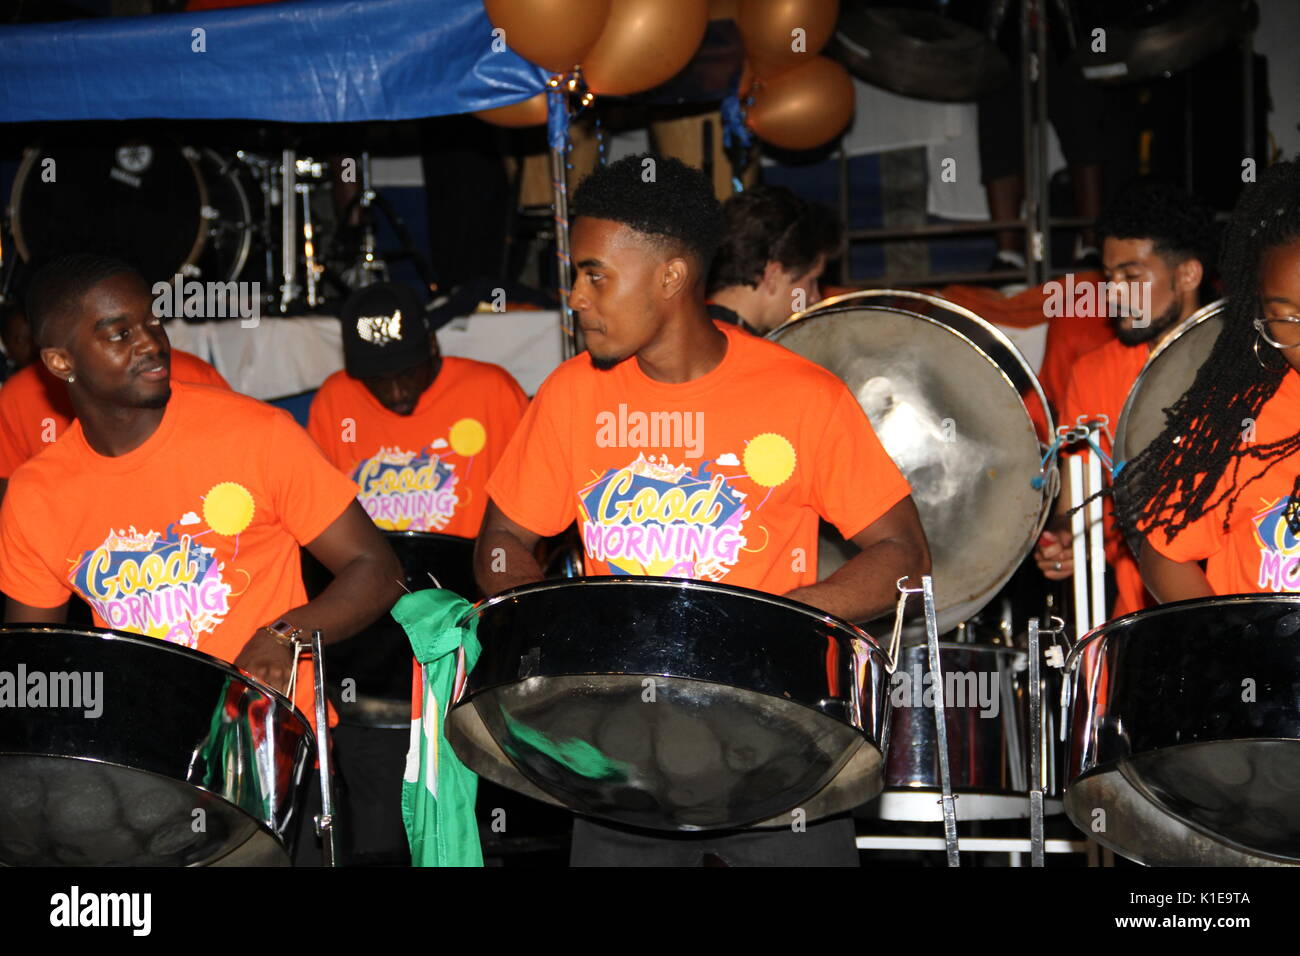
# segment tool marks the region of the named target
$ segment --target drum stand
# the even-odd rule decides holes
[[[321,838],[324,865],[331,868],[337,866],[336,832],[334,822],[333,799],[325,689],[323,638],[321,630],[313,630],[311,641],[315,696],[315,721],[320,785],[322,798],[322,812],[315,817],[316,834]]]

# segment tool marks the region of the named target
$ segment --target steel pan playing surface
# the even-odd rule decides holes
[[[483,652],[461,701],[447,719],[447,737],[465,764],[494,782],[590,816],[650,829],[689,831],[763,824],[790,825],[792,809],[803,809],[808,820],[860,804],[878,793],[888,703],[883,654],[866,633],[803,605],[729,586],[677,579],[604,577],[541,583],[507,591],[473,609]]]

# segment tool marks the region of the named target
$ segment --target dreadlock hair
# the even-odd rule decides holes
[[[724,226],[721,206],[714,193],[712,185],[702,172],[674,158],[638,153],[598,168],[582,180],[574,195],[571,213],[573,219],[583,216],[608,220],[622,224],[670,248],[684,249],[696,259],[702,275],[706,274],[721,240]]]
[[[1163,526],[1168,540],[1227,499],[1228,504],[1223,527],[1226,532],[1235,506],[1245,488],[1281,461],[1300,451],[1300,434],[1262,445],[1239,442],[1244,420],[1254,419],[1277,391],[1290,366],[1284,363],[1279,370],[1265,369],[1256,357],[1254,319],[1259,312],[1259,266],[1264,252],[1300,239],[1300,162],[1288,161],[1268,168],[1256,184],[1246,186],[1239,198],[1224,236],[1224,249],[1220,266],[1228,294],[1221,333],[1189,389],[1166,412],[1166,426],[1150,445],[1120,471],[1115,480],[1116,518],[1127,533],[1150,533]],[[1298,477],[1284,513],[1294,533],[1300,534],[1297,503],[1300,498],[1300,481]],[[1237,480],[1244,457],[1266,462],[1260,473],[1239,486]],[[1232,479],[1217,497],[1215,489],[1226,472]]]
[[[71,310],[89,290],[102,281],[120,274],[135,275],[143,284],[144,278],[135,267],[122,260],[96,254],[77,253],[62,255],[50,261],[33,274],[26,296],[27,315],[34,341],[38,348],[49,347],[52,343],[45,341],[53,317]]]

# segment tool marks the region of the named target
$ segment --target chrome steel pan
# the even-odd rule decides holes
[[[104,631],[14,625],[0,627],[0,865],[288,865],[315,750],[314,736],[305,717],[283,696],[234,667],[202,653],[162,641]]]
[[[834,297],[771,332],[769,338],[831,371],[844,381],[863,407],[884,446],[909,481],[930,547],[940,632],[947,631],[976,614],[1002,587],[1032,548],[1048,511],[1047,488],[1033,485],[1042,476],[1040,438],[1028,409],[1034,402],[1042,410],[1048,432],[1052,426],[1042,390],[1032,369],[1005,335],[972,312],[938,297],[918,292],[879,290]],[[821,545],[820,578],[842,565],[853,550],[824,533]]]
[[[944,642],[939,644],[944,683],[950,766],[958,818],[965,820],[1025,818],[1029,815],[1030,751],[1028,660],[1025,649],[987,644]],[[883,819],[942,821],[937,739],[927,645],[903,647],[891,685],[891,746],[886,756],[885,791],[880,798],[879,814]],[[1061,813],[1065,759],[1059,731],[1060,669],[1042,668],[1043,732],[1037,744],[1042,752],[1047,813]]]
[[[447,718],[447,737],[467,766],[496,783],[583,814],[648,829],[688,831],[764,824],[790,826],[797,808],[807,821],[861,804],[878,793],[888,705],[885,655],[863,630],[799,604],[746,589],[681,579],[602,577],[543,582],[506,591],[471,610],[483,650],[463,698]]]
[[[1123,407],[1119,422],[1114,425],[1115,457],[1116,462],[1133,460],[1164,429],[1165,410],[1174,404],[1191,385],[1222,330],[1224,300],[1219,300],[1201,308],[1186,319],[1151,354],[1131,389]]]
[[[1090,633],[1072,652],[1069,778],[1065,799],[1067,814],[1084,832],[1128,858],[1150,865],[1276,865],[1300,862],[1300,596],[1244,595],[1180,602],[1121,617]]]

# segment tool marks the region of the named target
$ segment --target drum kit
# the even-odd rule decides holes
[[[129,132],[115,138],[39,143],[26,149],[14,179],[9,206],[9,229],[21,260],[31,265],[68,252],[94,252],[126,259],[138,267],[150,284],[180,275],[186,280],[258,283],[262,314],[286,314],[319,308],[353,290],[388,278],[388,267],[376,244],[377,214],[382,212],[426,282],[433,282],[432,273],[399,217],[371,184],[371,156],[321,158],[293,150],[199,149],[160,135],[135,135]],[[343,182],[357,182],[354,197],[340,210],[332,198]],[[345,248],[341,224],[355,218],[359,223],[355,247]],[[6,263],[6,291],[16,261]]]
[[[909,481],[933,551],[933,575],[902,582],[892,635],[877,622],[849,622],[780,597],[717,583],[675,578],[578,577],[571,556],[548,561],[549,578],[478,602],[463,617],[483,649],[444,725],[449,743],[475,773],[515,792],[599,820],[664,833],[790,825],[852,810],[877,797],[885,819],[945,822],[950,864],[956,862],[958,821],[1028,818],[1041,862],[1043,816],[1062,812],[1092,840],[1146,865],[1300,863],[1300,713],[1295,704],[1300,597],[1236,596],[1167,605],[1112,621],[1074,640],[1033,618],[1020,638],[1006,617],[992,629],[978,618],[1033,546],[1051,503],[1050,457],[1041,452],[1053,428],[1035,375],[1006,336],[975,314],[923,293],[881,290],[833,298],[770,333],[771,339],[824,365],[848,384]],[[285,861],[316,741],[308,722],[286,699],[234,668],[182,647],[107,632],[10,627],[0,630],[0,695],[6,671],[108,674],[100,719],[48,708],[0,722],[0,863],[234,863]],[[1115,436],[1133,455],[1207,352],[1222,311],[1219,302],[1194,315],[1154,353],[1134,388]],[[358,675],[358,702],[342,719],[397,727],[409,720],[409,647],[394,628],[334,671]],[[429,534],[390,533],[413,589],[436,566],[446,586],[471,594],[468,541]],[[905,621],[904,604],[910,593],[923,594],[924,627]],[[206,830],[188,825],[197,810],[206,811]],[[310,589],[328,579],[308,568]]]

